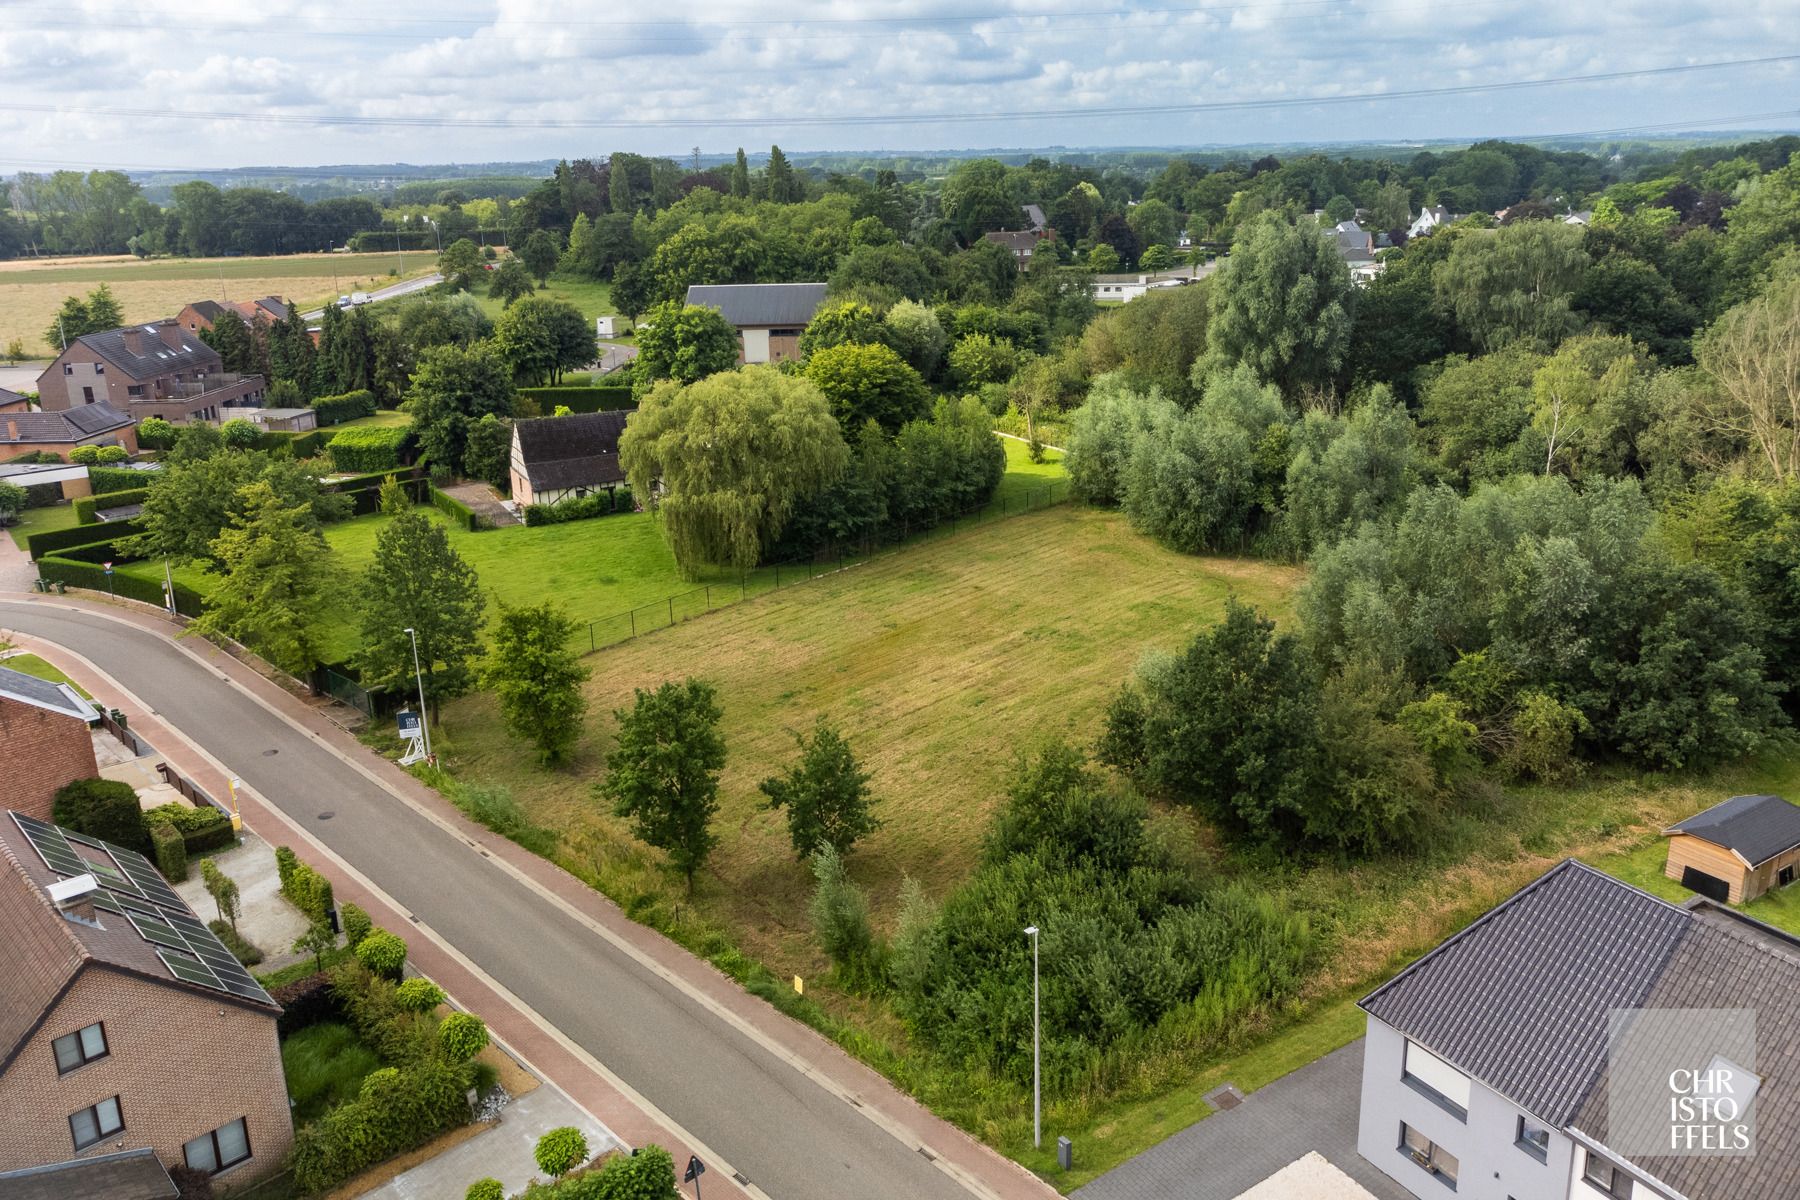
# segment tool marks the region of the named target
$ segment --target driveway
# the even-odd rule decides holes
[[[465,482],[445,487],[442,491],[464,505],[495,528],[501,528],[523,524],[501,501],[498,495],[489,484],[477,482]]]
[[[1355,1150],[1364,1041],[1360,1039],[1248,1095],[1239,1106],[1215,1113],[1074,1192],[1078,1200],[1233,1200],[1314,1152],[1366,1189],[1377,1200],[1413,1200],[1412,1195],[1364,1160]],[[1260,1200],[1267,1191],[1253,1193]]]

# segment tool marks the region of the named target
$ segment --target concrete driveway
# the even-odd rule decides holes
[[[1413,1200],[1411,1195],[1357,1154],[1356,1141],[1363,1047],[1360,1039],[1248,1095],[1238,1107],[1215,1113],[1073,1193],[1080,1200],[1235,1200],[1248,1192],[1259,1200],[1272,1195],[1299,1197],[1306,1192],[1282,1189],[1292,1178],[1270,1179],[1315,1153],[1360,1185],[1375,1200]],[[1318,1174],[1316,1162],[1300,1174]],[[1267,1181],[1276,1189],[1252,1191]]]

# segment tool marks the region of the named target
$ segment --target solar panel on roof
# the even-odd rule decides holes
[[[219,984],[213,973],[197,960],[181,953],[170,951],[158,951],[159,956],[174,976],[182,981],[212,988],[218,988]]]

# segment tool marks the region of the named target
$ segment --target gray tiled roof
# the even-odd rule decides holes
[[[22,412],[0,414],[0,443],[13,445],[33,443],[52,444],[73,443],[132,425],[133,419],[113,409],[102,401],[59,411]]]
[[[1800,808],[1777,796],[1764,794],[1735,796],[1671,827],[1667,833],[1687,833],[1736,852],[1754,867],[1800,845]]]
[[[1690,917],[1682,910],[1570,859],[1552,869],[1363,999],[1363,1009],[1532,1113],[1560,1127],[1566,1125],[1602,1068],[1606,1047],[1608,1009],[1639,1007],[1686,931]]]
[[[190,369],[222,370],[220,355],[191,332],[172,322],[125,327],[82,336],[76,340],[88,349],[136,380],[151,380],[174,371]],[[133,341],[138,349],[130,348]]]
[[[686,304],[718,309],[729,323],[737,327],[802,327],[808,324],[824,299],[828,285],[824,283],[776,283],[768,284],[690,285],[686,297]]]
[[[68,685],[38,678],[6,667],[0,662],[0,695],[17,701],[91,722],[98,719],[99,713]]]
[[[534,492],[567,490],[573,488],[613,486],[626,479],[618,463],[618,442],[630,413],[621,410],[516,421],[514,428],[528,479]]]
[[[177,1197],[178,1190],[150,1147],[42,1166],[0,1173],[0,1200],[156,1200]]]
[[[4,388],[0,388],[0,406],[21,403],[25,399],[21,394]]]
[[[1642,1004],[1655,1009],[1751,1009],[1756,1016],[1756,1056],[1754,1064],[1743,1064],[1762,1079],[1751,1112],[1755,1120],[1755,1154],[1741,1157],[1697,1156],[1693,1157],[1631,1156],[1631,1164],[1694,1200],[1791,1200],[1800,1184],[1800,941],[1711,902],[1697,899],[1684,914],[1686,932]],[[1602,1144],[1607,1144],[1607,1089],[1601,1076],[1569,1124]]]

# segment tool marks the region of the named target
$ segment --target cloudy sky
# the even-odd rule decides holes
[[[581,4],[565,0],[213,1],[0,0],[0,172],[56,166],[185,167],[518,160],[603,154],[614,148],[675,155],[778,143],[791,150],[1147,145],[1539,135],[1667,126],[1800,129],[1800,62],[1791,61],[1528,88],[1331,101],[1327,99],[1498,85],[1800,54],[1800,0],[1224,0],[1182,4],[1169,0],[792,0],[784,4]]]

